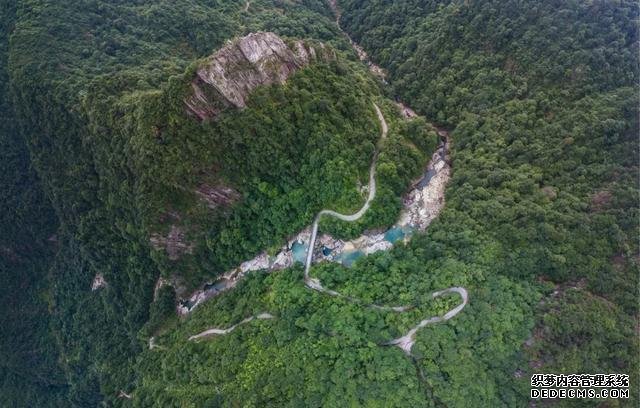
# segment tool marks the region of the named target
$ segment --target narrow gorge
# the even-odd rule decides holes
[[[331,296],[346,297],[335,290],[325,288],[319,279],[311,277],[309,273],[313,262],[330,261],[345,263],[344,259],[354,262],[353,254],[360,256],[391,248],[398,238],[388,240],[387,236],[394,235],[398,232],[405,242],[417,231],[424,231],[437,216],[444,205],[445,188],[451,172],[449,163],[448,150],[450,141],[448,132],[442,129],[437,130],[442,142],[428,164],[425,174],[412,185],[413,189],[407,193],[403,202],[404,208],[396,225],[392,226],[387,232],[379,234],[366,234],[354,240],[346,242],[337,240],[326,234],[321,237],[322,249],[317,252],[316,245],[319,221],[322,216],[334,217],[345,222],[355,222],[365,214],[376,195],[376,167],[380,146],[388,132],[388,126],[379,107],[373,103],[380,125],[381,133],[371,163],[367,188],[368,194],[364,204],[356,213],[345,215],[326,209],[319,212],[310,227],[301,232],[285,246],[281,250],[274,258],[264,252],[253,259],[245,262],[236,269],[225,274],[222,279],[206,285],[187,300],[183,300],[178,307],[178,313],[184,315],[189,313],[197,306],[208,299],[234,287],[247,272],[262,270],[279,270],[290,266],[295,262],[294,247],[304,248],[304,284],[311,289]],[[383,344],[400,347],[406,354],[410,355],[417,331],[431,324],[442,322],[450,319],[462,311],[468,301],[468,294],[465,288],[455,287],[434,292],[430,296],[436,298],[449,293],[457,293],[462,299],[462,303],[441,316],[432,317],[423,319],[405,335],[389,341]],[[370,72],[386,83],[384,71],[368,59],[367,53],[344,32],[360,60],[368,65]],[[416,305],[393,306],[370,304],[364,306],[386,311],[403,312]],[[227,334],[238,325],[234,325],[229,329],[212,328],[191,337],[193,339],[213,334]],[[404,119],[409,120],[417,116],[413,110],[401,102],[397,102],[397,106]],[[335,2],[330,2],[336,17],[336,24],[340,30],[339,15]],[[361,304],[360,300],[348,297],[349,301]],[[249,322],[253,318],[246,318],[240,324]]]

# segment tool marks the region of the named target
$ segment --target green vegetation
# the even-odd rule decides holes
[[[480,2],[344,1],[342,24],[389,73],[394,90],[422,114],[456,128],[452,135],[454,175],[447,193],[447,206],[429,235],[446,246],[459,246],[457,230],[471,238],[467,245],[489,247],[483,258],[492,264],[492,272],[521,282],[548,281],[541,289],[545,292],[554,285],[581,283],[578,293],[561,291],[560,298],[536,307],[538,320],[533,350],[527,353],[532,362],[543,356],[535,372],[625,372],[632,375],[632,384],[638,384],[638,338],[628,331],[638,313],[637,293],[639,272],[637,263],[638,203],[637,89],[638,73],[637,5],[632,2],[550,2],[484,1]],[[533,368],[524,367],[523,383]],[[613,347],[617,355],[608,354]]]
[[[281,273],[250,275],[230,292],[202,305],[184,323],[160,336],[157,341],[162,348],[147,349],[138,359],[142,380],[135,389],[134,405],[197,406],[319,406],[432,406],[433,401],[445,400],[455,407],[479,393],[487,397],[487,402],[500,405],[500,400],[482,387],[502,387],[501,392],[515,402],[518,396],[517,386],[506,381],[495,384],[489,382],[522,363],[519,355],[520,341],[533,327],[531,308],[538,300],[529,287],[492,274],[490,264],[473,271],[461,262],[451,261],[442,265],[441,257],[453,257],[454,253],[443,253],[441,245],[421,236],[405,247],[400,246],[387,253],[379,253],[363,259],[349,269],[331,263],[315,267],[313,273],[328,287],[367,302],[390,304],[417,304],[415,309],[401,314],[379,311],[312,291],[303,286],[301,265]],[[478,280],[484,281],[483,288],[473,291],[474,299],[460,315],[445,324],[420,331],[414,352],[425,365],[420,368],[431,383],[422,382],[411,359],[398,349],[380,344],[404,333],[424,317],[442,314],[460,302],[454,295],[431,301],[429,292],[453,282],[465,285]],[[275,314],[276,319],[249,322],[230,334],[194,342],[186,339],[210,327],[226,328],[247,317],[265,311]],[[523,310],[513,310],[519,304],[530,306]]]
[[[3,245],[3,261],[11,262],[22,241],[31,240],[34,261],[18,268],[3,264],[3,278],[12,284],[3,287],[2,296],[26,309],[17,308],[3,345],[3,356],[9,356],[21,330],[30,331],[36,345],[43,342],[41,369],[28,356],[11,359],[6,381],[8,404],[41,405],[51,391],[51,405],[60,397],[78,406],[92,406],[103,400],[116,405],[121,390],[131,390],[139,380],[133,364],[150,336],[172,324],[167,318],[173,295],[163,289],[154,303],[152,286],[160,275],[182,281],[181,294],[265,249],[274,248],[309,223],[317,210],[331,205],[344,212],[359,206],[363,196],[355,189],[358,180],[364,183],[379,130],[371,102],[380,99],[378,87],[363,67],[340,56],[336,62],[317,64],[299,72],[284,86],[263,87],[252,94],[246,110],[225,112],[218,121],[200,123],[186,114],[183,100],[199,59],[211,53],[229,37],[260,29],[276,30],[279,34],[328,40],[339,51],[348,47],[317,2],[284,6],[278,2],[253,2],[252,13],[244,15],[234,2],[202,3],[113,2],[97,1],[69,4],[20,1],[9,4],[3,26],[3,83],[3,154],[3,222],[8,250]],[[388,190],[399,191],[417,174],[433,146],[402,147],[403,134],[398,133],[388,149],[390,172]],[[349,232],[353,234],[396,217],[399,207],[398,194],[386,193],[387,199],[374,205],[380,218],[371,218]],[[192,249],[172,259],[163,248],[152,248],[150,238],[167,235],[175,226],[183,232],[181,240]],[[230,203],[211,209],[195,192],[201,185],[232,188],[235,198]],[[21,401],[16,389],[25,371],[37,376],[37,370],[56,372],[43,384],[34,384],[33,399]],[[60,223],[55,245],[46,241],[58,225],[30,166],[35,168]],[[107,281],[107,286],[91,292],[91,281],[98,272]],[[18,286],[26,290],[24,300],[15,296]],[[387,106],[390,121],[395,113]]]
[[[362,80],[347,67],[319,65],[304,70],[290,79],[285,87],[271,86],[253,92],[246,110],[226,113],[220,120],[202,124],[185,114],[183,100],[189,75],[174,82],[178,84],[161,93],[146,93],[126,100],[120,111],[99,128],[114,129],[108,140],[123,140],[123,167],[129,167],[136,191],[131,193],[146,229],[152,233],[167,234],[175,225],[185,231],[185,241],[195,246],[193,256],[181,256],[179,262],[172,262],[160,251],[154,255],[168,272],[180,268],[182,277],[193,285],[235,266],[265,248],[280,244],[289,236],[301,229],[324,204],[333,203],[340,208],[356,207],[361,198],[355,189],[356,179],[366,180],[366,172],[377,134],[371,100],[373,85]],[[199,199],[195,191],[202,184],[213,187],[221,186],[233,189],[240,198],[237,203],[223,204],[212,210],[204,200]]]
[[[255,0],[244,12],[245,2],[224,0],[146,1],[94,0],[62,2],[11,0],[0,5],[0,300],[5,307],[0,318],[0,406],[356,406],[527,406],[531,372],[625,372],[638,384],[637,292],[638,172],[637,138],[638,8],[633,2],[503,1],[340,0],[341,25],[389,74],[390,89],[383,90],[354,56],[324,1]],[[401,205],[400,196],[425,165],[437,144],[436,132],[423,120],[403,121],[383,94],[397,95],[424,116],[451,130],[453,173],[443,211],[426,232],[405,245],[361,259],[350,270],[335,264],[319,264],[311,271],[327,287],[368,302],[415,305],[408,313],[387,313],[305,289],[300,265],[274,274],[252,273],[236,288],[204,304],[185,320],[173,316],[173,300],[263,250],[272,251],[309,223],[321,207],[347,213],[360,207],[365,197],[356,186],[365,183],[379,130],[371,102],[380,104],[391,127],[378,161],[378,194],[366,215],[355,224],[323,219],[321,230],[346,238],[394,223]],[[337,51],[336,61],[314,64],[294,74],[284,85],[262,87],[251,93],[246,110],[226,110],[217,121],[200,122],[186,114],[183,100],[198,63],[233,37],[263,29],[284,36],[322,41]],[[412,360],[398,348],[379,345],[404,333],[425,316],[439,315],[457,304],[454,295],[431,300],[430,292],[452,286],[465,286],[471,298],[467,307],[455,319],[419,330]],[[194,342],[186,339],[210,327],[227,327],[263,311],[276,318],[249,322],[227,335]],[[197,190],[229,188],[229,201],[210,206]],[[167,238],[174,231],[183,247],[176,255],[151,241]],[[161,276],[179,283],[163,287],[154,295],[154,285]],[[108,284],[92,292],[90,283],[99,272]],[[635,406],[637,395],[628,401],[608,401],[609,406]],[[151,335],[158,347],[148,349]]]
[[[50,295],[47,285],[47,270],[55,254],[55,243],[47,240],[54,234],[57,224],[55,216],[42,191],[39,179],[30,166],[29,155],[24,139],[18,135],[11,102],[7,69],[8,35],[15,21],[15,2],[3,2],[0,8],[0,101],[0,304],[4,305],[0,318],[0,406],[65,406],[63,395],[66,390],[66,379],[57,364],[58,352],[50,328],[47,300]]]

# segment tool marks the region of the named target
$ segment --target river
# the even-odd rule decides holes
[[[358,257],[381,250],[389,249],[396,241],[409,239],[414,230],[423,231],[438,215],[444,206],[445,188],[450,176],[450,166],[448,158],[449,144],[449,135],[446,130],[434,126],[442,140],[441,144],[433,155],[422,177],[413,183],[411,191],[403,198],[404,208],[397,223],[383,234],[364,235],[355,240],[343,242],[324,234],[320,239],[323,248],[319,251],[315,250],[320,219],[324,216],[334,217],[346,222],[354,222],[365,214],[376,194],[376,183],[375,174],[380,142],[387,137],[388,125],[379,107],[374,103],[373,105],[380,123],[381,135],[372,159],[369,172],[368,195],[362,207],[354,214],[341,214],[329,209],[323,209],[315,217],[312,225],[290,240],[275,257],[269,257],[265,252],[243,263],[239,267],[225,274],[222,279],[206,286],[179,305],[178,310],[180,314],[187,314],[199,304],[225,290],[232,288],[246,273],[257,270],[276,270],[288,267],[297,261],[302,261],[304,253],[304,284],[310,289],[332,296],[342,297],[361,305],[361,300],[345,296],[334,290],[325,288],[319,279],[310,276],[311,265],[315,261],[337,261],[349,266]],[[446,321],[460,313],[468,303],[468,291],[462,287],[452,287],[431,293],[433,299],[452,293],[461,296],[461,303],[441,316],[434,316],[423,319],[403,336],[387,341],[384,345],[400,347],[408,356],[414,344],[417,331],[429,325]],[[385,71],[369,59],[367,54],[339,25],[340,13],[334,0],[328,2],[336,16],[336,24],[349,41],[360,59],[367,65],[372,73],[386,83]],[[226,329],[212,328],[189,338],[193,340],[214,335],[228,334],[241,324],[247,323],[253,320],[253,315]],[[414,305],[393,306],[373,304],[362,304],[366,307],[401,313],[414,307]],[[398,109],[407,120],[418,115],[401,101],[397,101]],[[274,318],[269,313],[263,313],[256,318]]]

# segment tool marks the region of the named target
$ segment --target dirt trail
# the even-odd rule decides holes
[[[248,323],[255,319],[261,320],[272,319],[275,317],[267,312],[263,312],[263,313],[253,316],[248,317],[226,329],[214,328],[209,329],[204,331],[200,333],[189,337],[189,341],[197,340],[201,338],[219,335],[225,335],[230,333],[234,330],[240,325]]]
[[[433,292],[431,298],[435,298],[447,293],[458,293],[462,299],[462,303],[457,306],[446,313],[442,317],[438,316],[433,317],[422,320],[420,323],[413,328],[405,335],[385,343],[385,345],[394,345],[400,347],[406,354],[411,355],[411,350],[415,342],[415,336],[418,330],[428,325],[448,320],[458,314],[466,305],[468,301],[468,294],[465,288],[459,287],[453,287],[441,291]]]

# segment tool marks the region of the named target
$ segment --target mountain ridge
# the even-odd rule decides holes
[[[301,40],[295,40],[288,45],[277,35],[271,32],[256,32],[231,41],[205,60],[197,70],[195,78],[191,82],[192,94],[184,99],[187,111],[201,120],[212,119],[218,116],[225,107],[244,108],[249,95],[256,87],[275,83],[282,84],[295,72],[315,61],[327,62],[336,59],[335,53],[327,48],[321,43],[314,44]]]

